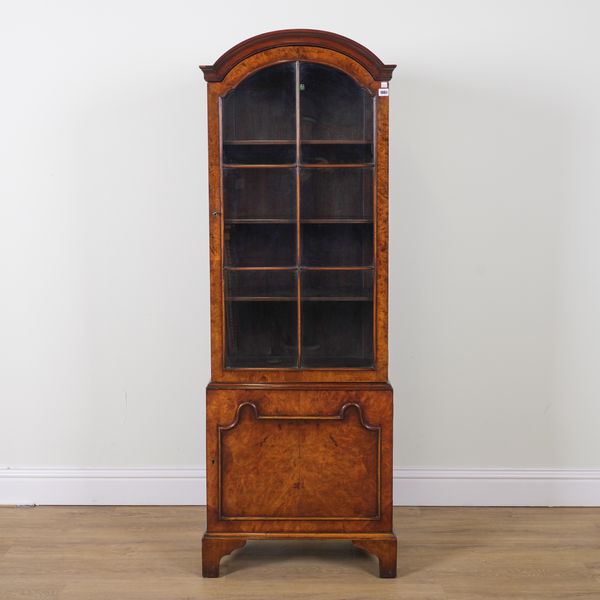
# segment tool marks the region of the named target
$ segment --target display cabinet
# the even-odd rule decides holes
[[[396,571],[396,541],[392,527],[392,390],[387,380],[388,168],[388,85],[394,65],[385,65],[367,48],[336,34],[312,30],[284,30],[256,36],[230,49],[214,65],[201,67],[208,83],[208,114],[211,324],[211,381],[207,389],[207,530],[203,539],[203,575],[218,576],[220,558],[251,539],[347,539],[379,557],[380,576],[393,577]]]

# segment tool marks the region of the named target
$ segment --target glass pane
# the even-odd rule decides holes
[[[311,266],[315,267],[324,266],[330,267],[353,266],[371,266],[373,261],[373,224],[350,223],[346,224],[338,223],[334,224],[301,224],[301,240],[302,266]]]
[[[226,367],[231,368],[257,367],[280,368],[297,366],[297,303],[295,298],[284,301],[226,301]]]
[[[295,145],[287,144],[263,144],[241,143],[230,144],[224,143],[223,148],[223,160],[224,164],[258,164],[262,165],[271,164],[291,164],[295,163],[296,153]]]
[[[265,68],[248,77],[223,98],[223,139],[225,144],[233,141],[256,140],[295,141],[295,63],[289,62]]]
[[[302,144],[301,149],[302,163],[307,164],[365,164],[373,162],[373,151],[372,144],[338,143],[318,143]]]
[[[260,70],[243,81],[223,99],[223,164],[295,164],[296,154],[295,140],[296,136],[295,117],[295,62],[280,64]]]
[[[329,271],[304,271],[301,276],[302,318],[302,367],[370,367],[373,362],[373,270],[351,271]]]
[[[224,217],[226,221],[242,219],[246,220],[283,219],[296,220],[296,192],[295,169],[247,169],[225,168],[223,172]]]
[[[226,366],[231,368],[250,367],[297,367],[297,294],[296,271],[289,271],[227,271],[225,281],[226,306],[225,323],[227,342]]]
[[[301,278],[301,294],[303,300],[338,299],[357,301],[371,301],[373,294],[373,270],[347,270],[341,271],[327,270],[325,271],[303,271]]]
[[[267,300],[284,300],[290,298],[297,299],[296,271],[246,270],[244,271],[226,271],[226,299],[253,299],[258,298]]]
[[[339,70],[323,65],[312,63],[300,63],[300,98],[301,152],[302,162],[308,164],[338,164],[369,163],[373,162],[373,98],[368,90],[364,89],[351,77]]]
[[[296,224],[259,224],[245,223],[243,224],[226,224],[224,228],[224,256],[225,266],[234,267],[259,267],[296,266]]]
[[[352,219],[372,221],[373,217],[373,177],[372,168],[320,168],[316,169],[302,169],[300,178],[301,188],[301,219],[325,219],[329,220]]]

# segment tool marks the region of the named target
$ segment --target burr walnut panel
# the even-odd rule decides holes
[[[274,387],[268,385],[249,387],[212,384],[207,393],[208,518],[211,532],[257,532],[274,530],[279,532],[318,531],[324,527],[331,532],[389,531],[391,525],[392,425],[392,391],[387,385],[358,386]]]
[[[380,511],[378,493],[379,486],[381,433],[380,427],[365,424],[359,403],[347,403],[334,415],[309,415],[279,416],[259,414],[256,404],[249,402],[239,404],[233,424],[219,428],[219,510],[221,519],[306,519],[326,517],[332,519],[378,519]]]

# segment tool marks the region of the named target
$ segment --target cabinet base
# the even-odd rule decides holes
[[[243,547],[246,543],[246,538],[228,537],[224,538],[220,537],[212,537],[205,534],[202,541],[202,577],[209,578],[219,577],[219,567],[221,559],[235,550]]]
[[[395,578],[397,573],[397,542],[395,537],[392,533],[392,539],[352,539],[353,545],[377,557],[379,564],[379,578]]]
[[[212,535],[207,533],[203,536],[202,545],[202,577],[219,577],[219,567],[221,558],[244,546],[248,540],[349,540],[355,546],[377,557],[379,564],[379,577],[384,578],[395,578],[397,569],[397,542],[396,537],[393,533],[385,534],[374,534],[367,536],[350,534],[279,534],[265,533],[261,534],[233,533]]]

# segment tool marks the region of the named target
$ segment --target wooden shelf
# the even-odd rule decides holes
[[[227,163],[223,163],[222,168],[240,168],[244,169],[259,168],[265,169],[276,168],[292,168],[296,167],[296,163],[276,164],[243,164]]]
[[[273,139],[271,140],[224,140],[223,145],[296,145],[296,140]],[[372,145],[373,141],[357,140],[352,140],[346,139],[340,140],[312,139],[310,140],[300,140],[300,145],[309,144],[318,144],[322,145],[326,144],[339,145],[347,145],[351,144],[358,145]]]
[[[248,267],[246,266],[242,267],[228,266],[224,266],[223,269],[227,271],[284,271],[297,270],[296,264],[289,266],[279,266],[275,267],[255,266]]]
[[[369,162],[371,163],[303,163],[299,165],[302,168],[360,168],[373,167],[375,163]]]
[[[223,145],[295,145],[297,140],[285,140],[277,139],[275,140],[231,140],[223,141]]]
[[[346,219],[341,218],[339,219],[301,219],[300,222],[302,224],[368,224],[373,223],[373,219],[354,219],[350,218]]]
[[[364,271],[373,270],[374,268],[371,264],[366,266],[303,266],[299,267],[300,270],[311,271]]]
[[[234,163],[223,163],[222,168],[239,168],[243,169],[256,168],[268,169],[269,168],[293,168],[297,166],[301,168],[362,168],[373,167],[375,163],[368,163],[301,163],[297,165],[296,163],[276,164],[250,164],[242,163],[238,164]]]
[[[228,266],[224,266],[223,269],[227,271],[264,271],[268,270],[275,271],[293,271],[297,270],[302,271],[367,271],[374,270],[374,266],[370,265],[364,266],[300,266],[293,265],[289,266],[277,266],[273,267],[261,266],[246,266],[242,267]]]
[[[338,145],[371,145],[374,143],[372,141],[358,140],[324,140],[314,139],[312,140],[301,140],[300,143],[301,145],[310,144],[327,145],[325,144]]]
[[[297,296],[230,296],[225,298],[225,302],[253,302],[258,301],[263,302],[297,302]],[[365,302],[372,301],[372,297],[364,296],[301,296],[301,300],[314,302],[318,301],[322,302],[326,301],[333,302],[340,302],[344,301],[353,302]]]
[[[370,297],[366,296],[305,296],[307,297],[301,296],[301,300],[303,301],[318,302],[316,301],[322,302],[326,301],[333,302],[368,302],[374,300]]]
[[[269,219],[236,218],[232,219],[225,219],[224,224],[292,224],[296,223],[296,219]],[[366,224],[373,223],[373,219],[301,219],[300,224]]]
[[[239,219],[225,219],[224,222],[226,224],[292,224],[296,223],[296,219],[245,219],[247,218]]]
[[[225,301],[237,302],[248,301],[246,302],[255,301],[267,301],[271,302],[286,301],[297,301],[297,296],[232,296],[228,297],[225,297]]]

